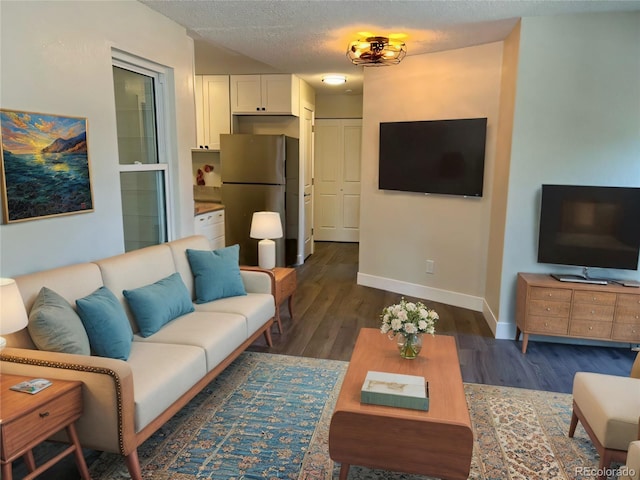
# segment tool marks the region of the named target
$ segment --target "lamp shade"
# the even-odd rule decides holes
[[[275,212],[261,211],[263,212],[256,212],[253,214],[250,232],[250,237],[257,239],[274,239],[281,238],[283,234],[282,226],[279,213]]]
[[[5,278],[0,278],[0,335],[12,333],[22,329],[28,325],[28,318],[22,297],[16,283],[13,279]]]

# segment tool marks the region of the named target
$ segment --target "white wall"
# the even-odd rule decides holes
[[[2,108],[82,117],[88,118],[88,147],[95,212],[18,223],[0,226],[0,274],[4,277],[117,254],[123,251],[123,241],[113,80],[112,73],[112,47],[173,69],[173,97],[170,112],[175,119],[174,132],[170,140],[174,162],[172,170],[177,187],[174,202],[177,212],[175,235],[179,237],[193,232],[193,203],[190,147],[195,146],[195,118],[193,84],[193,41],[187,36],[184,28],[136,1],[69,2],[59,1],[1,2],[1,55],[2,61],[0,96]]]
[[[513,129],[499,314],[500,331],[508,338],[515,330],[515,288],[517,272],[552,272],[580,273],[578,268],[537,264],[537,236],[541,184],[547,183],[640,187],[640,12],[631,13],[574,15],[568,16],[523,18],[521,25],[517,88]],[[640,272],[599,270],[593,274],[640,279]]]
[[[360,265],[358,279],[359,283],[482,311],[486,277],[486,261],[498,117],[502,55],[502,42],[474,47],[425,55],[408,56],[398,66],[365,69],[363,103],[363,124]],[[378,190],[378,156],[379,122],[392,121],[488,117],[484,194],[483,199],[384,191]],[[432,276],[424,271],[426,259],[435,260],[435,272]]]

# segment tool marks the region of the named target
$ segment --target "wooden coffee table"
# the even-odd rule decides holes
[[[473,445],[473,434],[459,366],[456,344],[454,337],[425,335],[422,353],[414,360],[401,359],[395,341],[390,340],[377,329],[362,329],[359,334],[332,418],[329,433],[329,446],[330,458],[341,463],[340,480],[347,479],[350,464],[401,472],[428,475],[445,479],[468,479]],[[424,411],[364,404],[360,404],[360,391],[366,375],[369,370],[422,376],[429,381],[429,411]]]

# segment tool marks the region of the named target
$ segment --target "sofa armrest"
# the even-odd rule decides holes
[[[620,480],[640,480],[640,440],[630,443],[627,455],[626,465],[621,468],[621,474]]]
[[[275,275],[273,271],[251,266],[240,266],[240,272],[245,288],[248,293],[265,293],[275,295]]]
[[[0,353],[0,373],[5,374],[21,375],[54,380],[75,380],[83,382],[83,415],[75,424],[82,447],[127,455],[137,447],[134,428],[134,403],[133,376],[130,366],[124,361],[109,358],[7,347]],[[62,433],[53,438],[66,439],[66,434]]]

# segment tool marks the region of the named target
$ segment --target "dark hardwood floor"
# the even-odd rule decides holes
[[[281,308],[284,331],[280,336],[274,328],[273,348],[267,348],[262,337],[249,350],[262,352],[348,361],[360,327],[378,328],[380,313],[384,307],[399,301],[402,295],[357,285],[356,280],[358,268],[358,244],[317,242],[314,254],[301,266],[297,268],[298,285],[293,304],[295,317],[292,321],[285,303]],[[597,347],[530,341],[526,356],[521,353],[521,344],[512,340],[495,340],[481,313],[434,302],[424,301],[440,315],[436,333],[456,336],[463,380],[467,382],[518,387],[570,393],[575,371],[589,371],[621,375],[628,375],[636,353],[627,348]],[[73,460],[69,458],[37,478],[52,480],[74,480],[80,478]],[[15,478],[23,478],[26,470],[19,460],[14,467]],[[88,463],[93,462],[99,453],[87,450],[85,454]]]
[[[274,334],[274,346],[269,350],[262,339],[249,350],[327,359],[349,360],[359,329],[365,327],[378,328],[380,313],[384,307],[399,301],[403,295],[357,285],[358,259],[358,244],[317,242],[314,254],[301,266],[297,268],[298,289],[294,298],[294,318],[292,322],[285,304],[281,309],[284,331],[282,335]],[[456,336],[463,380],[467,382],[516,387],[570,393],[574,374],[578,371],[589,371],[628,376],[636,353],[627,348],[598,347],[547,342],[530,341],[526,356],[521,353],[521,342],[494,339],[482,313],[435,302],[423,301],[438,312],[440,319],[436,327],[437,333]]]

